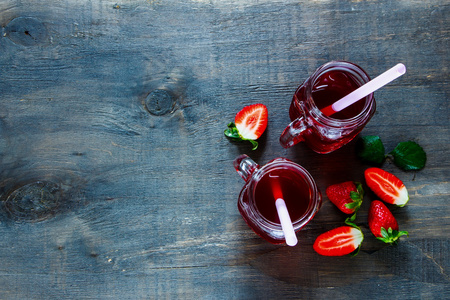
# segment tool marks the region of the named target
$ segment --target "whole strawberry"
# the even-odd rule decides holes
[[[364,192],[361,183],[349,181],[329,186],[326,190],[326,193],[330,201],[335,205],[343,212],[347,214],[351,214],[356,212],[360,207],[362,203]]]
[[[374,200],[371,204],[369,210],[368,217],[368,221],[369,227],[372,233],[380,240],[386,243],[392,244],[397,241],[400,236],[404,235],[408,235],[408,231],[398,231],[399,229],[398,223],[393,215],[383,202],[378,200]]]

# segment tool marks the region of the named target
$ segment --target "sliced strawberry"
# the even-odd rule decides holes
[[[265,105],[261,104],[256,104],[244,107],[240,112],[238,112],[235,118],[235,124],[241,136],[246,139],[255,140],[259,138],[263,133],[267,127],[268,119],[268,111]]]
[[[364,238],[363,234],[360,229],[355,227],[349,226],[342,226],[324,233],[318,236],[313,246],[314,250],[321,255],[328,256],[341,256],[349,254],[360,248],[362,242]]]
[[[329,186],[326,190],[326,194],[330,201],[335,205],[343,212],[347,214],[351,214],[356,212],[362,204],[363,196],[363,191],[361,183],[355,183],[351,181],[347,181]]]
[[[408,231],[398,231],[399,227],[397,222],[395,218],[391,212],[384,203],[378,200],[374,200],[371,204],[369,210],[368,217],[368,221],[369,227],[371,231],[374,235],[378,239],[386,243],[390,243],[391,244],[397,241],[400,236],[404,235],[408,235]]]
[[[409,197],[408,192],[405,186],[401,180],[394,175],[390,173],[379,168],[374,167],[366,170],[364,174],[365,176],[366,183],[373,192],[382,200],[390,204],[394,204],[401,207],[405,205],[409,201]]]
[[[226,136],[235,140],[247,140],[251,142],[254,150],[258,147],[257,139],[262,135],[266,128],[268,123],[268,111],[266,106],[262,104],[253,104],[245,107],[240,111],[236,114],[234,123],[229,123],[228,126],[224,133]]]

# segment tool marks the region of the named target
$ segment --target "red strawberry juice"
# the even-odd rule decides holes
[[[258,183],[255,189],[255,202],[257,210],[268,220],[275,223],[280,223],[279,217],[275,208],[275,202],[277,198],[282,198],[285,202],[292,221],[293,220],[300,219],[306,212],[311,202],[311,193],[308,185],[304,178],[288,168],[284,168],[282,169],[275,169],[264,175]]]
[[[285,158],[278,158],[272,160],[262,167],[261,167],[246,155],[244,154],[235,159],[234,164],[236,170],[246,182],[240,193],[238,203],[238,208],[243,218],[251,229],[260,236],[271,243],[277,244],[284,243],[285,239],[278,215],[275,203],[276,199],[281,198],[284,200],[291,219],[294,231],[298,231],[311,220],[319,209],[322,203],[321,194],[314,180],[307,170],[295,163]]]
[[[330,71],[322,76],[315,82],[312,93],[312,97],[316,105],[320,110],[334,103],[355,90],[359,87],[359,84],[352,79],[349,75],[341,71]],[[365,101],[359,101],[342,110],[332,115],[332,118],[339,119],[351,119],[361,113],[364,108]]]
[[[332,104],[350,93],[370,80],[367,74],[359,67],[351,63],[339,61],[333,61],[322,66],[313,73],[297,90],[294,95],[289,111],[289,115],[292,122],[285,130],[279,139],[284,148],[290,147],[299,142],[304,142],[315,152],[324,154],[334,151],[351,141],[364,127],[374,114],[376,108],[374,99],[372,94],[360,100],[341,111],[329,116],[322,114],[320,110]]]

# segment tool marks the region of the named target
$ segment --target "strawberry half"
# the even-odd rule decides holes
[[[408,192],[405,186],[401,180],[394,175],[390,173],[379,168],[374,167],[366,170],[364,174],[365,176],[366,183],[373,192],[382,200],[390,204],[394,204],[401,207],[405,205],[409,201],[409,197]]]
[[[383,202],[378,200],[374,200],[371,204],[369,210],[368,217],[368,221],[369,227],[372,233],[380,240],[386,243],[392,244],[397,241],[400,236],[404,235],[408,235],[408,231],[398,231],[399,229],[398,223],[393,215]]]
[[[262,104],[252,104],[254,105],[247,106],[237,113],[235,117],[234,123],[232,122],[228,124],[228,128],[224,132],[225,135],[231,139],[239,141],[246,140],[252,143],[253,147],[252,150],[255,150],[258,146],[258,142],[255,141],[262,135],[266,128],[268,123],[268,111],[266,106]]]
[[[355,251],[359,249],[364,238],[363,234],[359,228],[350,226],[342,226],[326,232],[318,236],[314,243],[313,247],[316,252],[321,255],[328,256],[341,256],[349,254]]]
[[[330,201],[335,205],[343,212],[347,214],[351,214],[356,212],[360,207],[362,203],[364,194],[363,189],[361,183],[349,181],[328,186],[326,190],[326,194]]]

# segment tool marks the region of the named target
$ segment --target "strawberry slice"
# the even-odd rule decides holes
[[[363,199],[363,189],[361,183],[350,181],[340,183],[331,185],[326,188],[326,194],[330,201],[340,209],[343,213],[350,214],[355,213],[360,207],[362,203]]]
[[[390,204],[394,204],[401,207],[406,205],[409,200],[408,192],[405,186],[401,180],[394,175],[377,167],[373,167],[366,170],[364,174],[365,176],[366,183],[371,190],[382,200]]]
[[[392,244],[397,241],[400,236],[404,235],[408,235],[408,231],[399,231],[399,227],[397,221],[391,212],[384,203],[378,200],[374,200],[371,204],[369,210],[368,217],[368,221],[369,227],[371,231],[374,235],[378,239],[386,243]]]
[[[254,104],[245,107],[240,111],[236,114],[234,122],[228,123],[228,128],[223,132],[226,136],[234,140],[239,141],[246,140],[252,143],[253,147],[252,150],[255,150],[258,146],[258,142],[255,141],[262,135],[266,128],[268,123],[268,111],[266,106],[262,104]]]
[[[321,255],[328,256],[341,256],[349,254],[355,251],[359,249],[364,238],[362,231],[359,228],[351,226],[342,226],[326,232],[318,236],[314,243],[313,247],[316,252]]]

